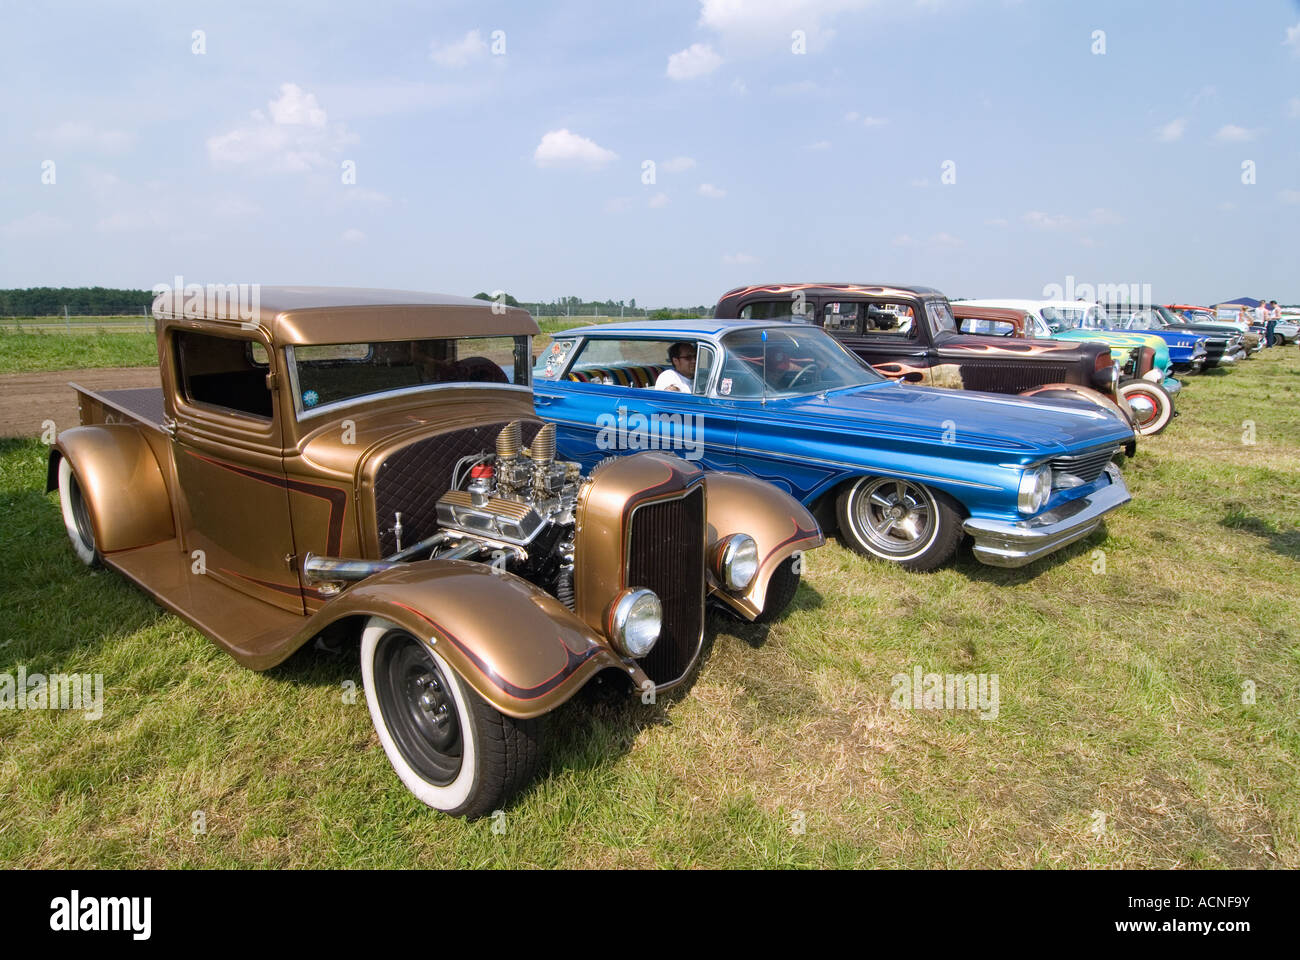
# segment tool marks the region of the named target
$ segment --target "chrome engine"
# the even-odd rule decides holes
[[[453,472],[452,488],[436,503],[439,530],[461,541],[451,549],[459,556],[468,556],[475,543],[481,547],[476,553],[490,553],[516,573],[544,588],[572,607],[575,506],[582,481],[579,463],[556,460],[555,424],[547,424],[540,429],[529,448],[522,447],[519,421],[508,424],[497,437],[495,452],[470,455],[459,462]]]
[[[334,595],[345,581],[356,581],[404,562],[429,558],[477,560],[518,575],[543,588],[572,609],[574,605],[575,508],[583,480],[579,463],[556,460],[555,424],[546,424],[538,431],[530,447],[522,447],[520,421],[513,421],[505,426],[496,438],[495,449],[462,457],[453,468],[450,488],[435,504],[438,532],[404,548],[402,513],[395,513],[391,531],[395,536],[397,551],[381,560],[356,560],[308,555],[303,566],[308,581],[318,584],[321,595]]]

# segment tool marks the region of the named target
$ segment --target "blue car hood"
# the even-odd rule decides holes
[[[817,424],[866,435],[898,437],[944,443],[945,433],[957,447],[975,447],[1030,456],[1054,456],[1108,443],[1123,444],[1134,438],[1132,428],[1116,416],[1083,401],[1024,399],[1008,395],[901,384],[891,381],[817,395],[768,402],[768,409],[788,414],[809,425]]]

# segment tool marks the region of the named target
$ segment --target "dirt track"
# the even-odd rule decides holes
[[[58,431],[79,425],[79,416],[74,392],[67,384],[73,381],[91,390],[160,387],[158,367],[138,367],[134,368],[97,368],[0,375],[0,437],[32,437],[41,435],[41,425],[46,420],[53,420]]]

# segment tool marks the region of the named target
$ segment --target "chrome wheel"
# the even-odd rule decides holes
[[[870,478],[860,482],[855,494],[851,517],[857,534],[874,551],[890,557],[905,558],[925,550],[934,539],[938,528],[935,503],[931,494],[923,486],[902,479],[886,478]]]

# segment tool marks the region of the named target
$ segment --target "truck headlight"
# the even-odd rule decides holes
[[[625,589],[612,601],[608,620],[610,640],[621,654],[634,659],[640,659],[648,654],[659,638],[662,625],[662,604],[657,595],[649,589]]]
[[[715,574],[728,590],[734,592],[742,592],[748,588],[758,571],[759,561],[757,543],[748,534],[738,533],[725,539],[718,550]]]
[[[1036,513],[1044,507],[1050,498],[1052,489],[1052,471],[1050,466],[1044,465],[1040,467],[1024,470],[1019,484],[1018,499],[1018,508],[1021,513],[1028,515]]]

